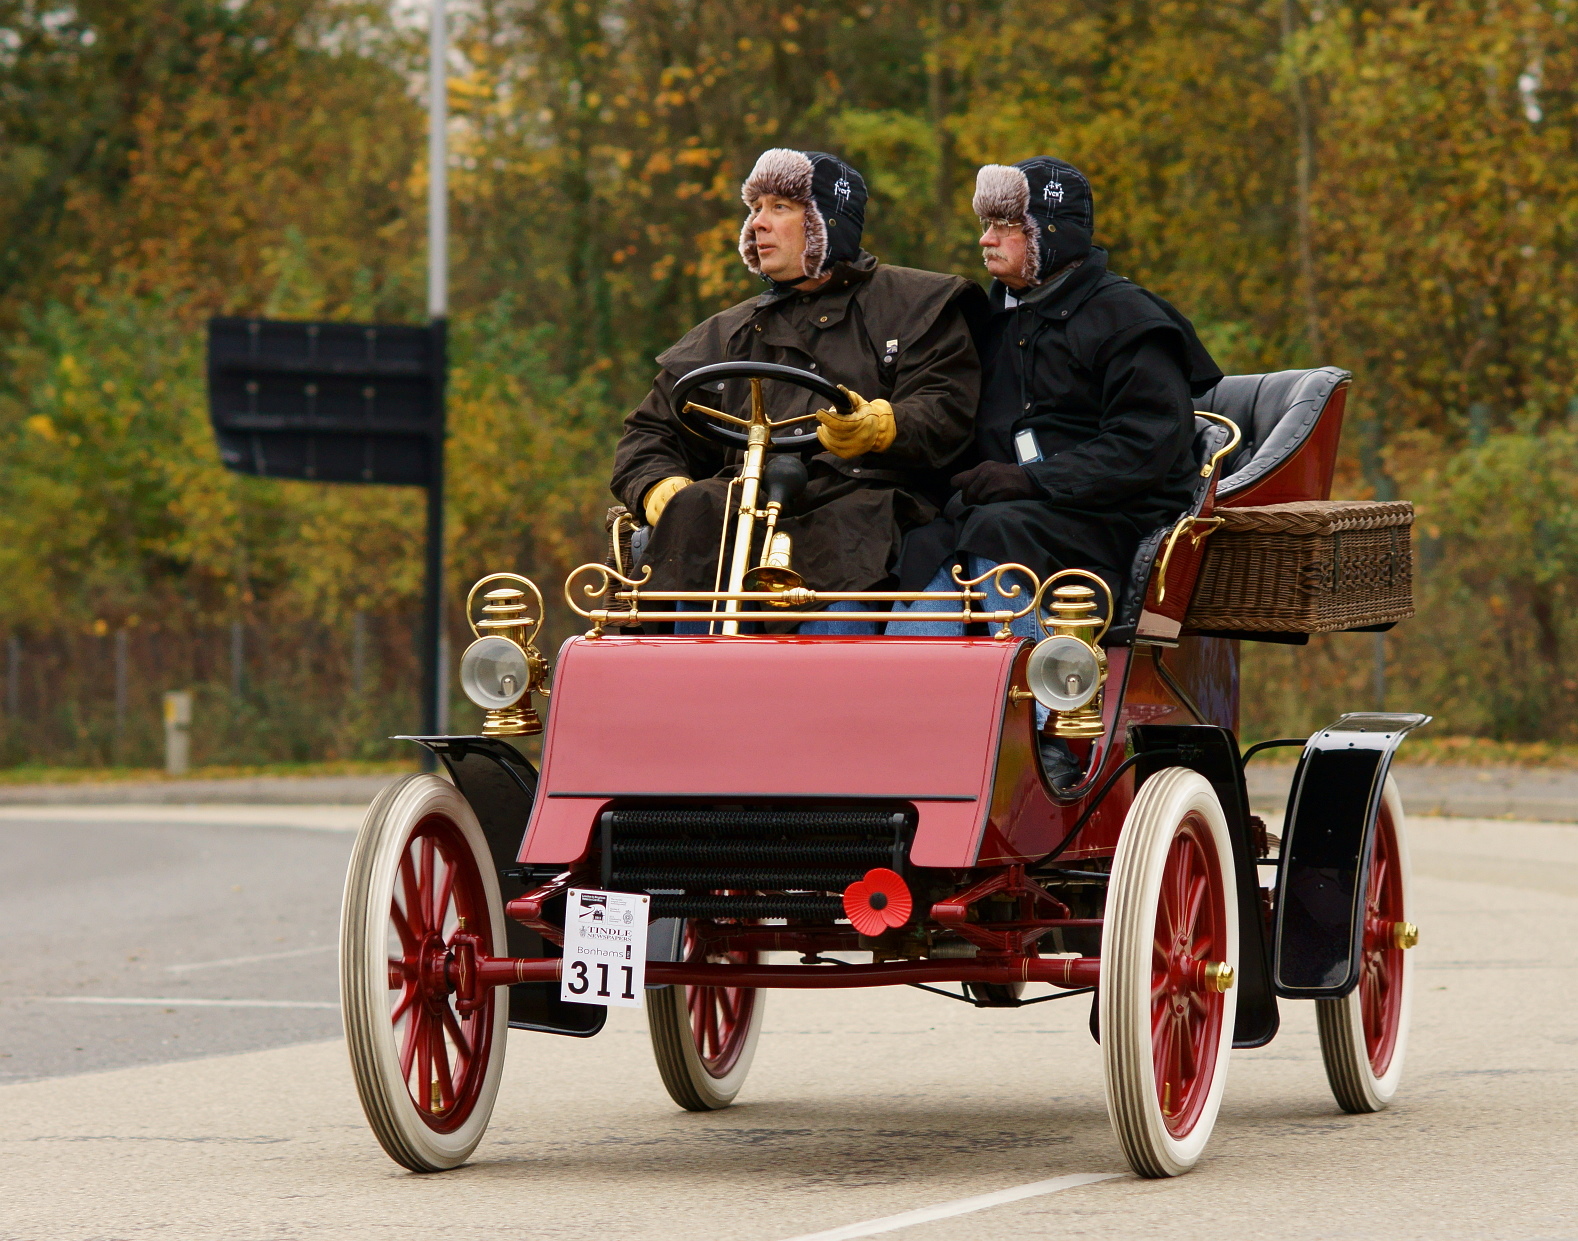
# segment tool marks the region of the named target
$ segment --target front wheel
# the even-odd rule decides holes
[[[1141,1177],[1175,1176],[1189,1170],[1200,1156],[1214,1126],[1224,1088],[1236,1010],[1236,993],[1232,988],[1238,961],[1238,927],[1232,851],[1224,814],[1210,783],[1194,771],[1169,767],[1144,783],[1127,817],[1113,863],[1102,936],[1099,999],[1100,1029],[1109,1117],[1129,1163]]]
[[[478,1144],[489,1121],[498,1088],[508,1028],[507,1005],[493,988],[480,992],[473,1004],[461,1001],[454,988],[476,955],[507,956],[501,894],[486,840],[468,803],[454,786],[433,775],[414,775],[389,787],[372,803],[357,839],[348,870],[342,913],[340,971],[342,1013],[357,1090],[368,1122],[388,1156],[415,1172],[439,1171],[462,1164]]]
[[[717,1110],[731,1105],[743,1085],[753,1059],[764,1013],[763,993],[757,988],[667,986],[647,991],[646,1008],[649,1032],[660,1075],[671,1098],[681,1107],[691,1111]],[[683,960],[738,964],[755,964],[757,953],[706,953],[687,923]]]
[[[1354,990],[1341,999],[1316,1001],[1320,1047],[1330,1086],[1340,1107],[1347,1113],[1373,1113],[1385,1107],[1395,1095],[1400,1082],[1410,1020],[1413,988],[1412,937],[1409,860],[1401,799],[1394,781],[1388,776],[1381,801],[1366,888],[1362,955],[1359,980]]]

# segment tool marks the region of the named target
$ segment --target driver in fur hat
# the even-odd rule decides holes
[[[952,465],[972,440],[981,373],[971,326],[983,324],[987,305],[979,286],[958,277],[883,264],[860,247],[867,190],[859,173],[835,155],[776,148],[763,153],[740,190],[748,212],[738,244],[742,260],[768,286],[761,294],[707,319],[656,359],[661,368],[646,399],[626,418],[610,488],[624,505],[654,527],[643,558],[655,589],[712,590],[715,584],[728,485],[744,455],[701,438],[680,424],[670,397],[679,378],[698,367],[729,361],[760,361],[806,369],[843,387],[853,399],[852,413],[818,412],[820,451],[808,459],[809,483],[777,527],[793,538],[793,565],[813,590],[873,590],[891,581],[904,532],[936,517]],[[773,420],[815,411],[826,401],[803,389],[770,382],[763,386]],[[742,418],[749,413],[749,384],[738,380],[697,398]],[[801,632],[873,632],[873,626],[833,620],[803,625]]]

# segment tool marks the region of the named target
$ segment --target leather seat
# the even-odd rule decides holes
[[[1239,426],[1243,440],[1223,464],[1223,476],[1216,493],[1218,502],[1241,493],[1268,476],[1307,442],[1334,394],[1351,378],[1351,373],[1333,366],[1255,375],[1226,376],[1215,388],[1195,400],[1196,410],[1224,415]],[[1110,645],[1125,645],[1132,640],[1155,559],[1174,523],[1169,523],[1142,539],[1124,586],[1116,620],[1105,642]],[[1194,458],[1203,464],[1207,455],[1226,443],[1226,429],[1198,418]],[[1198,513],[1204,500],[1207,480],[1199,480],[1188,513]]]
[[[1240,428],[1244,440],[1224,464],[1225,474],[1217,490],[1219,500],[1241,492],[1263,478],[1306,442],[1335,391],[1352,377],[1349,372],[1332,366],[1303,370],[1289,370],[1265,374],[1226,376],[1215,388],[1195,401],[1195,409],[1230,417]]]

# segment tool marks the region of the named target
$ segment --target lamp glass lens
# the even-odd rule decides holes
[[[1089,702],[1099,687],[1100,670],[1095,653],[1083,642],[1064,634],[1045,639],[1037,645],[1030,657],[1026,672],[1029,687],[1041,705],[1057,711],[1075,710]]]
[[[516,644],[503,637],[492,635],[474,641],[462,655],[459,673],[462,689],[470,701],[485,709],[502,709],[516,704],[525,693],[528,685],[528,668],[526,656]]]

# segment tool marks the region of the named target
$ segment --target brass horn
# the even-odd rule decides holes
[[[804,586],[802,577],[790,567],[792,548],[790,536],[776,529],[781,512],[806,488],[808,478],[807,467],[797,455],[780,455],[772,458],[765,467],[763,480],[766,496],[764,534],[761,559],[758,565],[745,574],[742,580],[742,590],[782,593]],[[770,602],[773,607],[790,607],[790,602]]]

